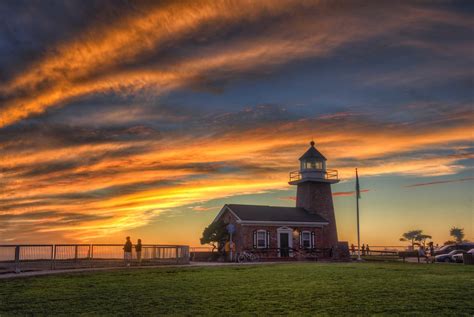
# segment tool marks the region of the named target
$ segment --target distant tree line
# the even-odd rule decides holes
[[[425,246],[428,239],[432,239],[432,236],[427,234],[423,233],[423,230],[417,229],[415,230],[411,230],[407,232],[402,234],[400,241],[406,241],[411,243],[412,247],[416,245],[421,245]],[[465,235],[464,232],[464,228],[452,227],[450,230],[450,234],[455,240],[449,240],[444,242],[444,245],[450,244],[463,243]]]

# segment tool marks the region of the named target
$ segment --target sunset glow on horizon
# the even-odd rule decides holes
[[[0,243],[122,242],[126,235],[143,239],[144,243],[176,243],[198,246],[201,233],[226,203],[294,206],[295,187],[288,185],[288,173],[298,169],[298,160],[314,138],[317,148],[328,158],[328,168],[338,170],[341,182],[332,186],[340,241],[355,242],[354,169],[358,167],[362,189],[361,210],[362,242],[374,245],[400,245],[400,235],[410,229],[422,229],[440,244],[449,239],[450,227],[463,227],[468,240],[474,239],[473,108],[473,64],[472,23],[473,5],[466,1],[440,3],[367,1],[362,4],[334,1],[238,1],[90,1],[50,2],[47,6],[39,1],[15,1],[0,3],[0,129]]]

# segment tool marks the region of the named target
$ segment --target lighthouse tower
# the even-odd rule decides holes
[[[327,170],[326,165],[327,160],[315,147],[315,142],[311,141],[309,149],[299,158],[300,164],[300,171],[295,171],[290,173],[290,179],[289,184],[297,186],[296,207],[301,207],[305,209],[309,212],[318,214],[328,221],[328,225],[324,226],[322,230],[322,248],[329,248],[337,246],[338,241],[336,223],[332,196],[331,185],[339,182],[337,170]]]

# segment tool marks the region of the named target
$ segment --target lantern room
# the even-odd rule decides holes
[[[338,182],[338,176],[336,170],[327,170],[326,165],[326,158],[315,147],[315,142],[311,140],[310,144],[310,148],[299,158],[300,164],[300,169],[296,171],[290,173],[290,179],[289,183],[293,185],[306,181],[320,181],[325,182],[334,183]]]
[[[311,147],[299,158],[300,162],[300,172],[309,171],[326,171],[326,158],[314,147],[316,142],[312,141],[310,142]]]

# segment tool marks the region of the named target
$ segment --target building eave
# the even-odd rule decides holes
[[[240,220],[236,222],[242,225],[257,225],[278,226],[297,226],[316,227],[320,227],[330,224],[327,222],[306,222],[284,221],[264,221]]]
[[[242,221],[232,209],[226,204],[225,204],[220,211],[216,216],[213,221],[212,223],[217,222],[227,210],[235,217],[237,222],[240,223],[238,222]]]

